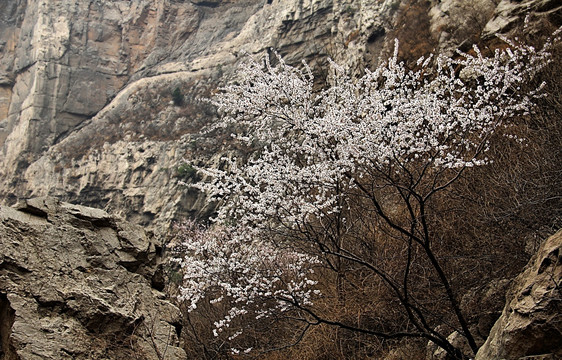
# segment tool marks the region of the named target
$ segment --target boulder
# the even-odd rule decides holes
[[[494,325],[487,340],[477,353],[475,360],[532,358],[537,359],[562,358],[562,314],[560,310],[562,303],[562,230],[546,240],[530,261],[523,272],[515,278],[508,291],[506,298],[506,304],[501,315]]]
[[[0,207],[0,321],[0,359],[185,359],[185,352],[178,346],[181,329],[180,310],[165,297],[161,282],[157,281],[160,260],[158,239],[138,226],[127,223],[101,210],[63,203],[51,198],[38,198],[22,202],[18,208]]]

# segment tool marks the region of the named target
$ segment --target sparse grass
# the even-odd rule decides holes
[[[192,179],[196,176],[197,171],[192,165],[188,164],[183,164],[179,166],[178,166],[176,170],[176,176],[181,179],[183,180],[187,180]]]

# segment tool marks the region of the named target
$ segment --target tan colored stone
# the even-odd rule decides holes
[[[124,359],[138,358],[159,360],[165,351],[169,359],[186,359],[185,353],[179,346],[179,334],[181,319],[179,309],[166,300],[165,295],[153,287],[153,278],[160,260],[156,251],[159,241],[139,227],[122,221],[101,210],[63,203],[51,198],[40,198],[22,202],[19,210],[0,206],[0,325],[2,340],[0,349],[6,359]]]
[[[560,308],[562,301],[562,293],[560,285],[562,284],[562,230],[545,241],[530,261],[523,272],[515,279],[508,292],[506,304],[500,317],[494,325],[486,342],[479,350],[475,360],[500,359],[518,359],[527,356],[543,355],[558,358],[562,356],[562,315]]]

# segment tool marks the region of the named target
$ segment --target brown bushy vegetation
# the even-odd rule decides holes
[[[428,204],[432,217],[428,219],[438,241],[433,251],[442,263],[459,303],[465,293],[483,286],[492,280],[510,278],[519,272],[544,238],[562,227],[562,100],[562,48],[558,46],[551,62],[527,88],[535,89],[542,81],[546,81],[545,97],[537,100],[537,105],[532,114],[515,119],[507,131],[525,141],[521,142],[509,140],[497,133],[489,156],[494,163],[466,171],[458,181]],[[246,332],[234,341],[212,334],[213,323],[225,316],[225,304],[217,305],[208,303],[189,314],[185,312],[184,340],[190,358],[215,359],[244,358],[230,354],[231,346],[251,347],[258,343],[273,351],[262,352],[259,358],[275,360],[283,359],[416,359],[425,357],[427,341],[414,339],[382,340],[371,335],[327,324],[318,324],[301,333],[302,325],[290,318],[272,319],[267,327],[246,318],[242,325]],[[390,332],[412,321],[400,310],[401,306],[383,281],[353,263],[334,258],[331,267],[319,271],[318,276],[324,295],[316,307],[322,316],[360,328],[382,328]],[[355,243],[356,250],[391,274],[398,275],[405,268],[405,258],[412,257],[410,290],[428,313],[432,324],[446,326],[455,322],[444,295],[445,290],[434,274],[427,271],[427,261],[415,252],[421,249],[409,247],[404,241],[395,241],[392,229],[370,218],[359,196],[349,211],[349,218],[356,220],[356,232],[341,240]],[[525,40],[539,42],[551,31],[547,29]],[[471,308],[469,318],[477,318],[479,309]],[[408,210],[397,206],[393,211],[399,214]],[[389,196],[386,201],[391,204],[396,200]]]
[[[405,2],[397,16],[394,25],[394,30],[389,33],[388,39],[398,39],[400,43],[399,54],[400,58],[413,63],[419,58],[435,51],[437,43],[430,30],[430,24],[429,11],[431,7],[431,3],[427,1],[410,0]]]

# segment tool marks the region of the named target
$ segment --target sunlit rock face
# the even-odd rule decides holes
[[[161,240],[139,226],[128,223],[112,216],[102,210],[63,203],[53,198],[36,198],[20,203],[19,209],[0,206],[0,340],[0,358],[28,360],[35,359],[73,359],[82,360],[105,359],[162,359],[162,353],[172,359],[186,359],[186,353],[180,348],[181,318],[179,309],[169,301],[163,292],[165,286],[161,280]]]
[[[208,217],[214,210],[202,195],[179,184],[202,180],[181,164],[185,161],[204,166],[221,166],[221,156],[228,155],[228,134],[207,134],[203,128],[217,117],[215,109],[199,99],[208,97],[221,85],[236,77],[236,64],[248,54],[273,56],[271,49],[277,50],[290,64],[306,60],[318,74],[319,83],[326,74],[320,70],[329,56],[354,73],[360,73],[365,66],[375,66],[392,52],[395,37],[400,40],[401,57],[412,59],[431,51],[452,51],[459,46],[471,43],[483,32],[496,32],[512,27],[519,8],[527,4],[534,13],[556,10],[556,1],[500,2],[481,0],[466,10],[466,1],[418,1],[272,0],[226,0],[198,1],[146,0],[126,1],[92,0],[88,1],[10,0],[0,2],[0,198],[3,203],[12,204],[19,198],[49,195],[68,201],[108,209],[138,224],[167,227],[172,220],[187,216]],[[172,102],[172,92],[180,90],[183,102]],[[462,15],[472,13],[478,22],[467,22]]]

